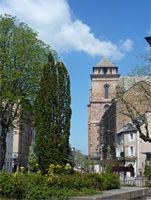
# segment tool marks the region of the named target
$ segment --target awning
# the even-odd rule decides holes
[[[117,159],[107,160],[109,159],[104,159],[100,161],[100,166],[109,165],[114,165],[119,163]]]

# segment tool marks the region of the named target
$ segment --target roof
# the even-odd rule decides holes
[[[112,63],[105,57],[94,67],[117,67]]]
[[[143,81],[149,84],[151,83],[151,77],[147,76],[121,76],[119,79],[119,85],[121,89],[127,90],[134,86],[135,84],[141,81]]]

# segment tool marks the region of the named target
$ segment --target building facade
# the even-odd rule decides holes
[[[10,125],[9,130],[7,134],[6,141],[6,150],[5,161],[2,171],[5,170],[6,170],[10,173],[12,173],[12,169],[13,159],[12,157],[13,153],[13,127],[11,126]]]
[[[100,126],[100,159],[107,159],[107,147],[110,146],[111,150],[112,158],[117,159],[119,164],[127,166],[132,165],[134,169],[134,174],[127,173],[128,176],[139,176],[143,175],[146,156],[145,154],[151,152],[151,144],[148,142],[144,142],[139,136],[139,132],[132,122],[130,121],[130,117],[128,117],[128,111],[125,104],[117,98],[112,99],[112,103],[108,110],[105,112],[99,124]],[[136,84],[125,92],[122,96],[132,107],[130,108],[135,108],[131,114],[136,115],[136,119],[140,125],[142,132],[146,134],[145,125],[145,119],[147,119],[148,124],[149,136],[151,137],[150,127],[151,125],[151,118],[150,105],[146,102],[148,102],[150,97],[143,99],[144,95],[144,90],[140,90],[139,84],[140,85],[149,90],[150,86],[145,82],[140,81]],[[137,113],[135,109],[140,112]],[[121,153],[123,153],[123,157]],[[142,113],[142,115],[139,114]]]
[[[118,67],[111,63],[107,58],[103,58],[97,65],[93,67],[93,74],[90,75],[92,83],[92,86],[89,91],[89,95],[88,116],[88,152],[90,156],[98,156],[99,154],[99,142],[98,125],[104,113],[109,107],[111,104],[111,100],[115,97],[118,84],[119,76],[118,71]]]
[[[134,176],[142,176],[144,172],[145,162],[146,158],[147,158],[145,154],[147,154],[151,153],[151,143],[147,142],[146,142],[139,137],[139,133],[138,131],[132,122],[126,124],[123,128],[117,135],[117,146],[116,151],[117,159],[122,162],[124,160],[126,166],[132,165],[134,169]],[[142,115],[146,115],[145,116],[148,121],[149,129],[150,131],[151,125],[151,112],[146,112]],[[145,132],[145,125],[143,121],[143,119],[138,119],[140,120],[142,132]],[[125,153],[124,154],[124,158],[123,157],[121,157],[121,152]],[[127,176],[132,176],[132,174],[128,173],[127,172]],[[151,136],[151,130],[149,134],[150,138]]]
[[[13,141],[13,172],[15,172],[20,170],[20,167],[24,167],[26,170],[27,166],[28,159],[29,153],[29,147],[31,144],[33,138],[34,132],[33,128],[30,125],[26,124],[25,123],[22,129],[16,129],[14,130]]]
[[[136,100],[140,99],[140,95],[138,91],[136,91],[137,87],[136,83],[143,80],[143,81],[150,82],[150,79],[147,77],[121,77],[118,73],[118,67],[111,63],[107,58],[103,58],[97,65],[93,67],[93,74],[90,75],[92,83],[92,86],[89,91],[88,117],[88,154],[91,159],[96,161],[96,165],[99,165],[99,161],[98,158],[102,159],[106,158],[108,144],[110,144],[112,156],[113,160],[117,158],[117,134],[122,130],[123,126],[129,123],[130,118],[124,116],[119,112],[116,112],[120,109],[126,108],[121,104],[116,105],[116,98],[117,94],[121,91],[125,93],[126,98],[131,100],[137,102],[136,104],[141,104]],[[141,105],[141,113],[148,111],[144,105]],[[97,166],[97,171],[99,171],[99,166]],[[135,90],[133,87],[135,84]],[[133,99],[130,98],[133,96]]]

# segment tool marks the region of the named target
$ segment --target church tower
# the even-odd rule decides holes
[[[93,67],[93,74],[90,75],[92,83],[92,86],[89,91],[89,95],[88,116],[88,154],[91,156],[98,156],[99,154],[99,142],[98,125],[104,113],[109,107],[111,104],[111,100],[116,96],[116,92],[118,85],[120,75],[118,73],[118,67],[111,63],[107,58],[103,58],[97,65]]]

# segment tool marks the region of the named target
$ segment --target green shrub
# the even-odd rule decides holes
[[[118,176],[114,175],[115,174],[103,172],[102,175],[102,189],[105,190],[115,189],[120,188],[120,182]]]
[[[102,190],[102,176],[100,174],[96,173],[88,173],[90,174],[85,174],[85,176],[84,176],[86,180],[90,183],[92,188],[95,190],[97,189]]]
[[[151,185],[151,181],[150,183],[148,179],[145,183],[145,187],[149,187],[150,189]]]
[[[27,173],[22,171],[22,173],[8,174],[10,173],[2,172],[0,175],[0,198],[17,199],[52,199],[56,197],[61,200],[62,199],[66,199],[70,196],[79,196],[88,195],[101,194],[101,190],[107,190],[112,189],[119,188],[120,184],[117,176],[111,173],[102,173],[102,175],[95,173],[83,174],[79,173],[69,174],[56,174],[45,176],[40,173],[33,174],[31,173]],[[47,182],[49,178],[51,178],[51,182]]]
[[[15,191],[14,180],[12,179],[12,175],[10,173],[6,172],[0,172],[0,196],[2,197],[6,197],[11,198],[13,197],[14,189]]]

